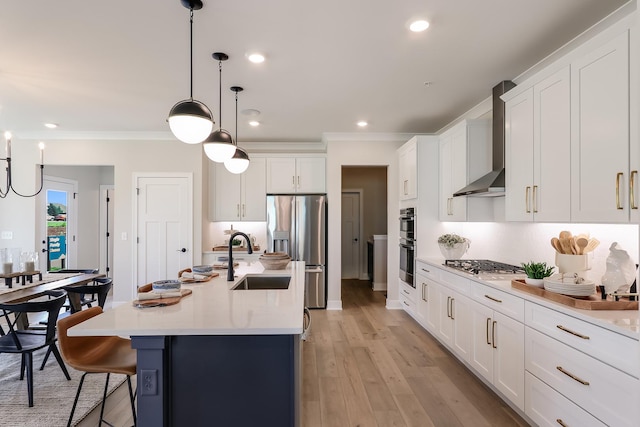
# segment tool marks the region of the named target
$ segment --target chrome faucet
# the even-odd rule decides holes
[[[253,252],[249,237],[244,233],[240,232],[236,232],[231,235],[229,239],[228,254],[228,270],[227,281],[234,281],[234,272],[232,251],[232,247],[234,238],[239,235],[244,238],[248,246],[248,254],[252,254]]]

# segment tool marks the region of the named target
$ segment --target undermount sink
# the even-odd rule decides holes
[[[246,275],[245,278],[232,288],[232,290],[265,290],[284,289],[288,289],[291,278],[291,276],[254,275]]]

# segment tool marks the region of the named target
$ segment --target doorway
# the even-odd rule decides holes
[[[108,277],[113,277],[113,245],[114,237],[113,237],[114,223],[115,189],[113,185],[100,185],[100,203],[99,216],[100,238],[100,247],[99,251],[100,261],[100,272],[105,274]]]
[[[76,196],[78,192],[78,182],[60,177],[45,176],[39,204],[39,222],[37,239],[40,244],[42,257],[39,257],[39,271],[55,271],[67,268],[75,268],[77,251],[76,239],[77,221]]]
[[[135,209],[136,226],[134,230],[135,241],[136,270],[135,275],[138,286],[155,281],[175,278],[179,271],[192,265],[193,205],[192,174],[139,174],[134,179],[137,195]]]
[[[342,233],[341,237],[342,241],[341,245],[342,259],[342,279],[357,279],[360,277],[361,265],[361,251],[362,245],[361,241],[362,229],[361,225],[362,223],[362,189],[356,190],[343,190],[342,195],[342,203],[341,226]]]

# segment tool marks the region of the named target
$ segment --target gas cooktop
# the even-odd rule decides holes
[[[525,276],[525,272],[521,267],[495,261],[487,260],[446,260],[444,264],[445,266],[477,276],[482,279],[489,280],[510,280],[516,278],[521,278]]]

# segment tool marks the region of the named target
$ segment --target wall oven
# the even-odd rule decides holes
[[[407,208],[400,211],[400,242],[399,247],[400,251],[399,274],[400,279],[415,288],[414,275],[415,241],[415,208]]]

